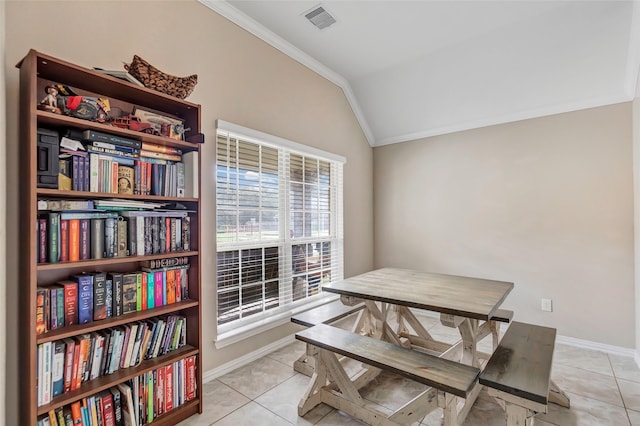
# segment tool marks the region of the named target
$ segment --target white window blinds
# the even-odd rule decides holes
[[[342,178],[343,158],[279,138],[229,123],[218,121],[216,163],[217,312],[218,330],[258,322],[318,299],[322,293],[322,284],[343,279]]]

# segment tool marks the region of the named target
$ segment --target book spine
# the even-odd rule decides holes
[[[49,320],[47,328],[49,330],[54,330],[58,328],[57,315],[56,316],[57,310],[57,293],[54,288],[47,288],[48,293],[50,302],[49,305]]]
[[[46,313],[47,307],[48,293],[49,293],[47,289],[43,287],[38,287],[36,291],[36,334],[44,334],[47,330],[47,317]]]
[[[107,279],[105,283],[105,296],[106,314],[106,318],[110,318],[113,317],[113,283],[112,279]]]
[[[90,249],[92,259],[100,259],[104,257],[105,249],[105,219],[91,219],[91,251]]]
[[[84,140],[89,141],[95,141],[104,142],[127,147],[131,147],[139,149],[142,147],[141,141],[125,138],[110,134],[96,131],[92,130],[87,130],[83,132],[83,136]]]
[[[72,370],[73,366],[73,362],[75,343],[72,339],[65,339],[64,341],[66,346],[65,349],[65,354],[64,377],[63,392],[66,393],[71,391]]]
[[[60,226],[61,232],[61,245],[60,243],[61,249],[60,258],[62,262],[66,262],[70,260],[69,245],[70,234],[69,233],[69,220],[61,220]]]
[[[113,284],[113,305],[112,310],[114,316],[118,316],[122,315],[123,290],[122,283],[123,276],[119,273],[108,274],[108,278],[110,278]]]
[[[182,227],[182,243],[184,251],[188,251],[192,250],[191,245],[191,231],[190,233],[191,228],[190,224],[191,224],[191,216],[187,216],[182,219],[181,225]]]
[[[184,163],[178,162],[176,165],[177,180],[176,187],[176,197],[185,197],[185,172]]]
[[[78,324],[78,287],[76,282],[70,281],[62,281],[62,285],[64,293],[64,321],[66,326]]]
[[[72,161],[72,186],[73,190],[77,191],[81,191],[82,189],[80,177],[80,165],[81,157],[77,156],[73,156]]]
[[[93,277],[90,275],[78,275],[73,277],[78,281],[78,312],[79,324],[85,324],[93,321]]]
[[[141,149],[147,151],[151,151],[155,152],[168,154],[181,155],[182,153],[180,149],[175,148],[167,146],[153,144],[151,143],[142,142],[142,146]]]
[[[89,167],[90,173],[89,182],[90,186],[89,188],[90,192],[99,192],[99,154],[89,154]]]
[[[163,287],[162,278],[162,273],[161,271],[157,271],[155,272],[154,273],[155,298],[154,305],[155,307],[159,307],[164,305],[163,302],[162,291]]]
[[[52,374],[52,398],[61,395],[64,391],[64,381],[65,349],[65,343],[61,340],[53,342],[53,351]]]
[[[151,309],[155,307],[155,287],[154,278],[155,274],[151,272],[144,273],[144,274],[147,278],[147,309]]]
[[[91,251],[90,246],[90,219],[80,219],[80,243],[79,241],[80,259],[82,260],[86,260],[90,258]]]
[[[191,356],[186,359],[186,395],[185,400],[188,401],[195,399],[196,395],[196,389],[197,385],[196,380],[196,375],[195,356]]]
[[[106,319],[107,315],[106,306],[106,273],[102,272],[98,272],[93,275],[93,320],[99,320]]]
[[[38,257],[39,263],[46,263],[47,261],[48,234],[47,225],[47,219],[43,218],[38,218],[38,236],[39,234],[38,243]]]
[[[60,213],[49,213],[48,231],[49,251],[49,263],[56,263],[60,260],[59,255],[59,239]]]
[[[80,219],[71,219],[69,220],[64,220],[61,222],[68,222],[69,226],[68,238],[69,242],[69,260],[73,262],[80,260]]]
[[[119,217],[117,221],[117,232],[116,257],[125,257],[129,255],[127,240],[127,223],[123,217]]]

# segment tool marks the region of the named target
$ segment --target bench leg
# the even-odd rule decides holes
[[[528,409],[511,403],[506,401],[506,408],[505,406],[506,416],[506,422],[507,426],[531,426],[532,424],[533,416],[535,413]]]
[[[314,358],[315,364],[315,368],[310,383],[298,405],[298,415],[303,416],[312,409],[321,403],[321,390],[327,383],[327,371],[324,364],[318,361],[319,351],[317,347],[308,344],[307,349],[307,355]]]
[[[558,387],[553,380],[550,380],[549,397],[548,395],[549,401],[566,408],[570,408],[570,400],[568,396],[561,390]]]

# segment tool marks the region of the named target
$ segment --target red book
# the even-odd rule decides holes
[[[196,373],[195,356],[191,356],[186,359],[186,402],[194,399],[196,395],[196,389],[197,385],[196,380]]]
[[[181,274],[187,272],[181,269],[176,269],[175,272],[175,302],[179,302],[182,300],[181,293]]]
[[[148,289],[147,276],[146,272],[141,274],[142,281],[141,290],[142,294],[141,299],[141,309],[143,310],[147,310],[148,306],[147,301],[147,293]]]
[[[170,364],[165,367],[165,412],[169,412],[173,407],[173,364]]]
[[[115,426],[115,414],[113,404],[113,399],[111,393],[107,391],[102,394],[103,419],[102,426]]]
[[[69,233],[68,237],[69,243],[69,260],[73,262],[80,260],[80,219],[70,219],[69,222]]]
[[[73,325],[74,324],[78,324],[78,285],[76,282],[69,280],[64,280],[57,283],[63,287],[64,291],[64,322],[65,326]]]
[[[151,184],[150,186],[151,180],[151,172],[152,166],[151,168],[151,163],[145,163],[146,167],[146,191],[145,195],[149,195],[150,194]]]
[[[38,263],[47,263],[47,250],[48,242],[47,235],[48,237],[47,226],[47,218],[41,218],[37,221],[39,222],[38,254]]]
[[[61,228],[61,251],[60,255],[63,262],[69,261],[69,219],[64,219],[66,220],[61,220],[60,224]]]
[[[80,360],[80,339],[76,337],[75,339],[74,337],[75,343],[72,369],[71,386],[71,390],[75,390],[79,388],[81,381],[78,381],[79,377],[81,379],[82,374],[79,370]],[[75,418],[74,421],[75,424]]]
[[[73,339],[68,338],[64,340],[66,347],[65,359],[64,368],[64,393],[71,391],[72,381],[73,365],[74,361],[75,343]]]

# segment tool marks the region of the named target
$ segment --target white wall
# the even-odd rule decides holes
[[[557,327],[559,335],[627,348],[635,348],[633,186],[631,102],[488,127],[374,149],[375,267],[392,266],[515,282],[515,287],[503,306],[513,309],[517,320]],[[542,297],[554,300],[554,313],[540,311]]]

